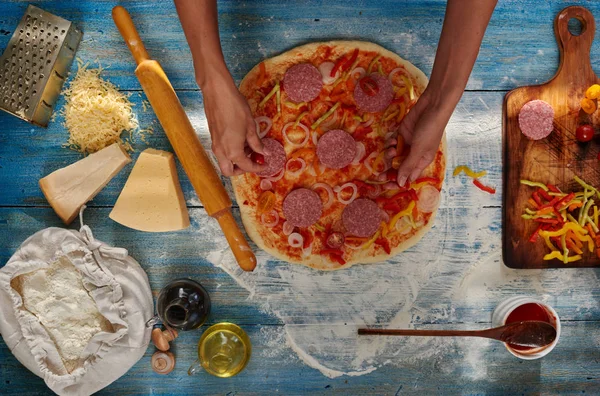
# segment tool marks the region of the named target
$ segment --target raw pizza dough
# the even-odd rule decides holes
[[[439,193],[431,213],[413,212],[412,220],[407,216],[401,217],[396,223],[403,222],[399,230],[390,230],[388,252],[371,237],[361,242],[346,233],[345,243],[339,249],[344,255],[321,253],[328,250],[325,233],[340,229],[345,233],[341,218],[345,205],[338,201],[338,194],[334,194],[334,204],[324,210],[320,221],[306,228],[294,227],[293,232],[302,235],[303,242],[311,240],[310,246],[290,247],[288,235],[291,227],[286,222],[282,209],[284,199],[293,190],[301,188],[314,189],[326,200],[327,194],[313,185],[318,182],[327,183],[332,187],[341,186],[348,182],[371,180],[376,179],[378,171],[371,173],[364,162],[373,160],[369,153],[386,150],[386,139],[397,137],[399,121],[392,124],[386,120],[394,111],[386,106],[386,110],[376,113],[361,110],[353,98],[350,85],[354,82],[354,89],[358,89],[362,78],[360,68],[367,69],[377,56],[371,75],[378,87],[372,100],[386,96],[386,87],[377,83],[380,71],[387,78],[392,70],[400,68],[393,77],[395,95],[405,99],[405,109],[400,108],[400,117],[406,114],[426,87],[427,79],[423,72],[397,55],[373,43],[358,41],[334,41],[303,45],[257,64],[245,77],[240,85],[240,91],[247,99],[253,114],[256,118],[259,133],[269,127],[264,121],[265,115],[273,125],[263,138],[274,139],[284,146],[288,162],[283,172],[267,178],[248,173],[231,179],[247,233],[260,248],[282,260],[324,270],[338,270],[360,263],[375,263],[385,260],[415,245],[432,227],[439,202]],[[323,86],[320,97],[304,104],[294,103],[286,94],[284,76],[291,67],[300,64],[311,64],[320,71],[331,70],[331,64],[345,58],[350,61],[357,48],[358,56],[349,69],[335,74],[335,79],[326,71],[323,78]],[[326,132],[335,129],[344,130],[363,143],[367,150],[358,165],[349,165],[341,169],[326,168],[311,156],[310,148],[316,156],[316,142]],[[444,135],[434,162],[421,175],[438,180],[434,184],[437,190],[441,189],[445,172],[446,140]],[[338,113],[349,113],[341,116],[333,115],[320,123],[314,131],[310,126],[335,103],[334,93],[343,85]],[[288,140],[280,133],[286,124],[297,121],[299,115],[306,111],[310,112],[300,120],[311,133],[305,146],[297,144],[305,142],[301,128],[288,127]],[[264,190],[273,191],[275,199],[274,208],[261,212],[260,199]],[[358,133],[368,122],[353,121],[353,115],[367,120],[374,115],[373,127],[381,129],[358,138]],[[313,70],[306,70],[304,75],[311,92],[315,86]],[[302,158],[307,166],[299,175],[293,174],[301,164],[296,160],[290,162],[290,158]],[[382,220],[389,226],[396,212],[385,211]],[[272,91],[276,84],[280,85],[279,99],[275,93],[263,104],[264,98]],[[402,83],[405,77],[413,84],[414,96],[410,98],[409,87]],[[347,187],[341,194],[346,201],[353,188]],[[378,198],[389,196],[394,192],[384,192]],[[355,198],[373,199],[359,193]],[[298,85],[298,76],[294,76],[294,90]],[[349,76],[336,85],[335,80]],[[375,235],[381,237],[381,226]],[[327,101],[328,107],[318,103]],[[398,85],[398,76],[404,76]],[[303,155],[295,156],[302,149]],[[338,120],[330,122],[335,116]]]

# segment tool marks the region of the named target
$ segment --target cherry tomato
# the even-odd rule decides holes
[[[594,129],[591,125],[587,124],[583,124],[583,125],[578,126],[576,130],[576,137],[579,142],[589,142],[594,136]]]
[[[366,76],[360,80],[360,86],[363,91],[369,96],[374,96],[379,92],[379,88],[376,81],[372,78],[368,76]]]
[[[263,165],[265,162],[264,156],[262,154],[254,152],[251,153],[250,159],[254,162],[260,165]]]
[[[327,237],[326,242],[327,246],[330,248],[335,249],[340,248],[344,243],[344,235],[340,232],[333,232]]]

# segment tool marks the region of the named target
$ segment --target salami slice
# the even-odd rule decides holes
[[[355,140],[351,135],[344,131],[339,129],[327,131],[318,141],[316,152],[320,162],[327,167],[333,169],[340,169],[352,163],[356,155],[357,147]]]
[[[299,227],[308,227],[315,223],[320,219],[322,212],[322,202],[318,194],[312,190],[304,188],[300,188],[292,191],[285,197],[282,207],[284,217],[291,225]]]
[[[534,100],[525,104],[521,109],[519,113],[519,126],[523,134],[528,138],[532,140],[539,140],[548,136],[553,130],[554,111],[551,105],[544,101],[540,100]]]
[[[283,81],[283,88],[290,100],[297,103],[311,101],[319,96],[323,86],[322,75],[316,67],[307,63],[302,63],[290,67],[285,73]]]
[[[356,85],[354,91],[354,99],[358,108],[361,110],[372,113],[380,112],[384,110],[389,106],[393,99],[394,95],[393,87],[389,79],[378,74],[372,74],[362,78]],[[376,86],[369,92],[365,92],[361,83],[364,79],[371,79]]]
[[[265,177],[270,177],[275,175],[281,171],[285,166],[287,160],[285,151],[281,143],[271,138],[262,139],[264,150],[264,163],[265,167],[263,171],[257,173],[258,176]]]
[[[345,228],[349,234],[359,237],[371,237],[378,229],[382,220],[381,215],[381,210],[374,201],[365,198],[361,198],[355,200],[344,209],[342,213],[342,221]]]

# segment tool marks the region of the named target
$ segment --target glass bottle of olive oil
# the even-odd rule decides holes
[[[198,360],[192,365],[188,371],[188,375],[193,375],[199,371],[201,367],[211,374],[216,376],[225,378],[234,376],[243,370],[250,358],[251,354],[251,345],[250,340],[246,333],[238,326],[234,324],[224,322],[209,327],[203,334],[198,345]]]

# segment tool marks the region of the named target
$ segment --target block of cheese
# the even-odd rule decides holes
[[[113,220],[123,225],[137,230],[151,232],[160,232],[180,230],[189,227],[189,218],[176,170],[174,155],[168,152],[154,149],[146,149],[140,155],[114,207],[109,216]]]
[[[65,224],[70,224],[77,216],[81,207],[96,196],[117,173],[127,164],[132,161],[129,156],[117,142],[66,167],[57,170],[38,181],[42,191],[52,207]]]

